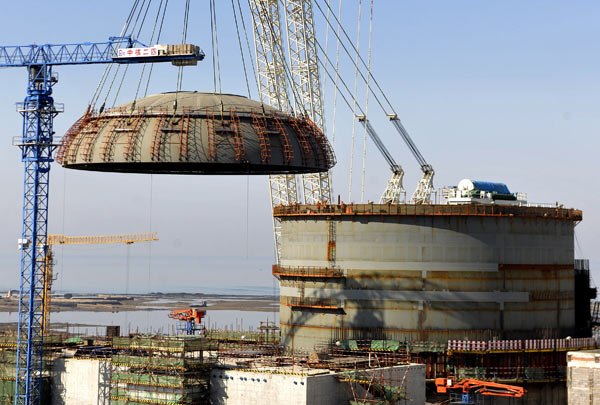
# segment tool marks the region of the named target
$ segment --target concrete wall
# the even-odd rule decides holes
[[[332,267],[327,255],[329,239],[335,240],[335,265],[345,273],[343,278],[280,277],[281,303],[280,314],[282,333],[286,345],[309,350],[322,343],[340,338],[359,339],[377,338],[445,341],[449,339],[524,338],[540,337],[539,330],[559,338],[571,334],[574,326],[574,300],[573,239],[574,223],[570,220],[551,218],[472,216],[340,216],[332,217],[334,234],[326,216],[282,217],[282,246],[281,265],[292,268],[301,266]],[[287,304],[290,299],[307,299],[334,299],[338,308],[320,309]]]
[[[235,370],[222,368],[213,370],[211,374],[211,403],[225,405],[261,405],[268,404],[313,405],[337,405],[348,404],[353,395],[347,382],[339,382],[337,374],[326,372],[321,374],[307,375],[281,374],[273,372],[265,372],[241,370]],[[408,398],[405,403],[415,405],[425,404],[425,365],[408,365],[384,369],[378,369],[368,370],[377,378],[381,375],[393,383],[405,385]],[[358,387],[358,393],[364,392]]]
[[[102,360],[88,359],[72,359],[57,359],[53,361],[52,397],[52,405],[90,405],[109,404],[109,375],[106,371],[107,362]]]
[[[595,405],[600,404],[600,351],[595,350],[593,351],[588,351],[568,352],[567,386],[568,394],[568,405]]]

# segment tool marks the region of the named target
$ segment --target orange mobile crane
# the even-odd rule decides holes
[[[45,334],[48,328],[50,316],[51,296],[52,283],[55,279],[55,275],[53,271],[54,262],[54,255],[52,250],[52,246],[57,245],[79,245],[123,243],[129,245],[135,242],[154,241],[158,240],[158,233],[137,233],[135,234],[123,234],[95,236],[70,236],[54,234],[47,237],[47,243],[48,247],[46,255],[46,267],[43,293],[42,291],[43,309],[42,328]]]
[[[483,381],[472,379],[463,379],[459,381],[454,381],[452,377],[446,378],[436,378],[435,382],[438,393],[446,393],[450,391],[451,397],[450,404],[478,404],[476,396],[478,395],[499,396],[520,398],[524,396],[527,391],[522,387]],[[461,391],[460,394],[452,391]]]
[[[206,311],[203,311],[190,308],[191,309],[182,309],[173,311],[168,314],[169,318],[170,318],[185,322],[185,331],[187,335],[194,335],[197,330],[202,330],[201,324],[202,320],[206,313]]]

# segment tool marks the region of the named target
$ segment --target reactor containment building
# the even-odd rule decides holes
[[[273,274],[280,279],[280,316],[283,342],[289,347],[311,349],[344,339],[392,339],[402,341],[431,341],[444,343],[452,339],[482,340],[503,339],[562,338],[574,335],[581,327],[575,317],[576,300],[589,300],[587,294],[576,292],[574,262],[574,227],[583,218],[580,210],[559,207],[529,206],[497,183],[462,182],[462,187],[449,190],[445,204],[427,205],[403,204],[334,204],[283,206],[274,209],[274,214],[281,222],[282,246],[280,263],[273,266]]]

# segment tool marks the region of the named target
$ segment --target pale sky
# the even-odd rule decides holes
[[[595,207],[600,197],[598,174],[600,83],[600,3],[593,1],[476,1],[374,0],[372,70],[425,158],[436,168],[435,186],[454,185],[463,178],[505,182],[512,191],[527,192],[531,202],[556,203],[582,209],[584,221],[576,227],[576,257],[591,259],[596,279],[600,281],[600,215]],[[222,291],[228,289],[271,291],[274,283],[270,268],[274,261],[267,179],[263,177],[157,176],[68,171],[55,164],[51,175],[49,233],[91,235],[158,231],[160,242],[130,246],[129,267],[126,246],[70,247],[56,249],[58,278],[54,291],[125,291],[127,266],[130,272],[129,291]],[[101,41],[118,34],[133,1],[84,2],[72,0],[51,2],[36,0],[25,3],[5,2],[0,30],[0,43],[7,45]],[[25,97],[26,77],[25,68],[0,69],[0,115],[4,127],[0,161],[3,196],[0,200],[0,289],[18,288],[19,256],[16,243],[21,231],[23,168],[18,148],[11,146],[12,138],[21,134],[21,118],[13,105]],[[53,91],[56,102],[65,103],[65,112],[54,121],[58,138],[84,111],[102,73],[102,66],[57,67],[60,80]],[[247,95],[229,1],[218,1],[217,13],[222,87],[223,92]],[[207,59],[184,73],[184,90],[213,91],[213,78],[208,1],[192,1],[188,41],[204,48]],[[347,202],[352,116],[338,96],[335,142],[338,164],[334,170],[334,190]],[[416,162],[371,98],[369,108],[371,120],[383,141],[406,171],[405,186],[412,193],[421,174]],[[377,201],[391,173],[370,140],[367,147],[365,199]],[[183,2],[172,2],[161,43],[180,42]],[[175,90],[177,70],[167,65],[156,67],[149,93]],[[363,132],[356,126],[352,200],[360,202]],[[358,1],[344,0],[342,20],[350,36],[356,41]],[[133,99],[141,67],[132,66],[116,104]],[[369,0],[363,0],[360,51],[367,59],[369,23]],[[329,78],[325,94],[327,132],[331,138],[333,125],[333,91]],[[347,59],[340,59],[342,75],[352,89],[355,74]],[[318,41],[325,45],[325,24],[316,8]],[[335,59],[335,41],[329,31],[329,56]],[[358,98],[364,106],[364,85],[359,84]],[[257,99],[256,86],[252,80],[252,97]],[[329,0],[337,11],[338,0]]]

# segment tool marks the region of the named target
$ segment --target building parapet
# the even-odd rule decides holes
[[[547,218],[575,221],[582,221],[582,211],[577,209],[565,208],[561,206],[552,207],[536,206],[514,206],[471,204],[456,205],[440,204],[427,205],[405,204],[341,204],[299,204],[273,207],[273,217],[332,216],[477,216]]]

